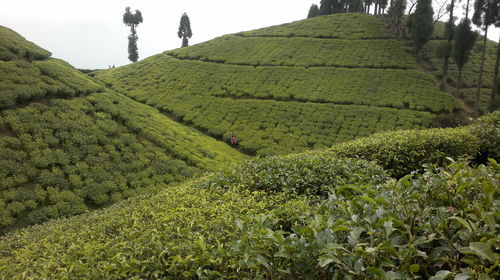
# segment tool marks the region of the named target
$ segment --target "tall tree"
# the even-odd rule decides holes
[[[449,19],[445,26],[445,36],[446,40],[444,52],[442,52],[444,61],[443,62],[443,66],[441,84],[441,89],[446,90],[447,86],[448,78],[448,74],[449,60],[451,53],[452,46],[452,42],[454,35],[454,22],[455,20],[453,16],[455,5],[455,0],[451,0],[449,8]]]
[[[373,3],[373,0],[365,0],[363,1],[365,6],[364,12],[369,14],[370,12],[370,8]]]
[[[454,46],[452,52],[452,56],[458,69],[458,73],[456,91],[456,96],[459,96],[462,83],[462,72],[463,68],[467,62],[469,57],[470,52],[475,44],[476,37],[476,33],[473,32],[471,28],[471,23],[469,19],[465,18],[458,25],[455,31],[454,42]]]
[[[492,90],[489,109],[493,112],[498,106],[496,99],[496,97],[500,92],[500,78],[499,74],[500,60],[500,37],[497,45],[496,60],[494,68],[494,72],[492,84]],[[500,11],[500,0],[496,0],[494,5],[495,5],[493,9],[495,9],[497,14],[495,21],[495,27],[500,28],[500,16],[498,16],[498,14]]]
[[[472,21],[476,26],[484,30],[484,35],[480,66],[478,82],[477,89],[476,93],[475,106],[474,105],[476,115],[479,115],[479,100],[481,92],[482,84],[482,78],[484,70],[484,64],[486,48],[488,30],[489,26],[496,23],[499,19],[498,0],[476,0],[474,7],[474,12],[473,16]]]
[[[188,41],[192,36],[192,32],[189,18],[187,14],[188,13],[184,13],[181,18],[178,33],[178,37],[183,39],[182,40],[182,47],[187,47],[188,45]]]
[[[403,25],[403,16],[406,9],[406,0],[392,0],[388,11],[389,19],[390,23],[389,24],[392,29],[393,33],[397,34],[402,39],[404,30]]]
[[[131,12],[130,7],[126,7],[125,12],[123,15],[123,23],[131,28],[131,33],[128,37],[128,51],[129,55],[128,57],[130,61],[135,62],[137,61],[139,57],[137,43],[138,37],[136,32],[136,28],[139,24],[143,22],[142,14],[139,10],[135,10],[135,14]]]
[[[500,58],[500,37],[497,46],[496,60],[494,68],[494,72],[492,85],[492,91],[490,99],[490,111],[494,111],[498,106],[497,105],[496,97],[500,92],[500,78],[499,74]],[[500,23],[499,25],[497,21],[496,27],[500,27]]]
[[[422,59],[422,51],[423,47],[430,39],[433,32],[433,15],[432,0],[419,0],[416,6],[415,12],[410,16],[409,23],[409,29],[413,43],[414,43],[419,59]]]
[[[317,5],[316,4],[312,4],[309,10],[309,12],[307,18],[311,18],[319,16],[319,9]]]
[[[322,15],[327,15],[332,14],[332,4],[331,0],[321,0],[320,3],[319,14]]]

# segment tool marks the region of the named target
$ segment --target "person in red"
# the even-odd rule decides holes
[[[230,137],[230,141],[232,145],[236,145],[237,143],[237,139],[235,135],[232,135],[231,139]]]

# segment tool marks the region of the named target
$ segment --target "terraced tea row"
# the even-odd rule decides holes
[[[386,30],[382,21],[375,17],[364,14],[348,13],[350,14],[337,14],[333,16],[323,16],[270,27],[260,29],[256,30],[238,33],[235,35],[251,37],[305,37],[326,38],[349,39],[387,39],[392,37]]]
[[[381,68],[412,69],[416,68],[415,59],[407,53],[397,40],[392,39],[382,40],[352,40],[308,38],[246,37],[231,35],[227,35],[204,43],[189,47],[166,52],[168,54],[180,59],[187,59],[232,64],[257,66],[262,65],[295,66],[315,67],[324,66],[359,68]]]
[[[441,92],[435,87],[433,78],[416,70],[378,69],[352,69],[323,67],[315,68],[263,66],[259,67],[230,65],[192,61],[178,60],[165,55],[158,55],[139,63],[128,67],[99,73],[98,77],[106,83],[114,86],[117,91],[124,92],[131,90],[130,85],[134,85],[134,91],[150,94],[198,95],[224,97],[306,101],[328,103],[366,105],[435,112],[450,111],[460,107],[457,101],[447,94]]]

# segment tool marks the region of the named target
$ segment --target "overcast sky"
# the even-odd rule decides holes
[[[126,6],[130,6],[132,10],[139,9],[142,13],[144,21],[137,29],[139,39],[138,43],[140,59],[168,50],[178,48],[182,42],[176,35],[182,13],[187,12],[190,18],[193,34],[190,45],[208,40],[225,34],[248,30],[299,20],[305,18],[311,3],[319,3],[319,0],[184,0],[177,1],[169,0],[88,0],[81,1],[71,0],[0,0],[0,24],[13,29],[29,40],[52,52],[54,57],[61,58],[79,68],[106,68],[110,65],[120,66],[128,63],[127,39],[130,29],[122,23],[122,17]]]

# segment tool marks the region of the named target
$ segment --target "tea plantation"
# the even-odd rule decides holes
[[[486,115],[466,126],[451,128],[428,128],[454,123],[465,107],[463,101],[439,90],[434,76],[422,71],[406,46],[389,33],[380,18],[356,12],[317,17],[262,29],[226,35],[198,45],[165,52],[120,68],[94,71],[86,75],[7,28],[0,26],[0,280],[7,279],[466,279],[499,279],[500,147],[500,111]],[[463,90],[465,104],[474,79],[468,71],[468,88]],[[238,144],[226,144],[234,134]]]
[[[96,78],[112,89],[143,103],[156,107],[187,125],[193,126],[218,139],[226,141],[234,134],[240,139],[239,145],[247,154],[266,155],[283,154],[328,146],[334,143],[370,135],[379,131],[428,127],[435,122],[437,115],[448,115],[462,108],[460,101],[438,90],[433,77],[416,69],[416,63],[405,47],[385,30],[382,21],[366,14],[350,13],[320,17],[272,27],[225,36],[197,45],[166,52],[127,66],[105,71],[96,72]]]
[[[489,116],[471,127],[460,129],[396,132],[386,133],[348,143],[326,150],[250,161],[226,171],[168,188],[156,195],[136,198],[101,211],[47,223],[10,234],[0,239],[0,272],[6,279],[43,278],[80,279],[313,279],[427,279],[464,278],[497,279],[500,275],[496,268],[498,261],[498,218],[500,167],[493,159],[485,165],[462,161],[445,160],[448,156],[476,158],[483,151],[489,151],[485,156],[498,158],[500,114]],[[417,153],[426,164],[425,169],[397,180],[389,177],[389,172],[415,167],[411,153]],[[401,160],[394,164],[381,158],[369,158],[370,150],[386,151]],[[453,147],[442,145],[449,140],[448,135],[456,136]],[[357,158],[364,155],[369,160],[376,159],[380,165]],[[420,133],[418,139],[410,140],[412,133]],[[447,162],[444,167],[438,167],[437,162]],[[351,148],[359,145],[366,147],[358,150]]]
[[[2,56],[9,59],[0,63],[0,233],[18,226],[42,222],[48,219],[78,214],[147,192],[156,192],[171,183],[183,181],[207,170],[217,170],[228,164],[235,163],[247,157],[227,145],[177,123],[150,107],[136,102],[115,92],[106,91],[104,86],[78,71],[65,62],[48,57],[49,53],[37,47],[12,31],[2,27],[0,31]]]

